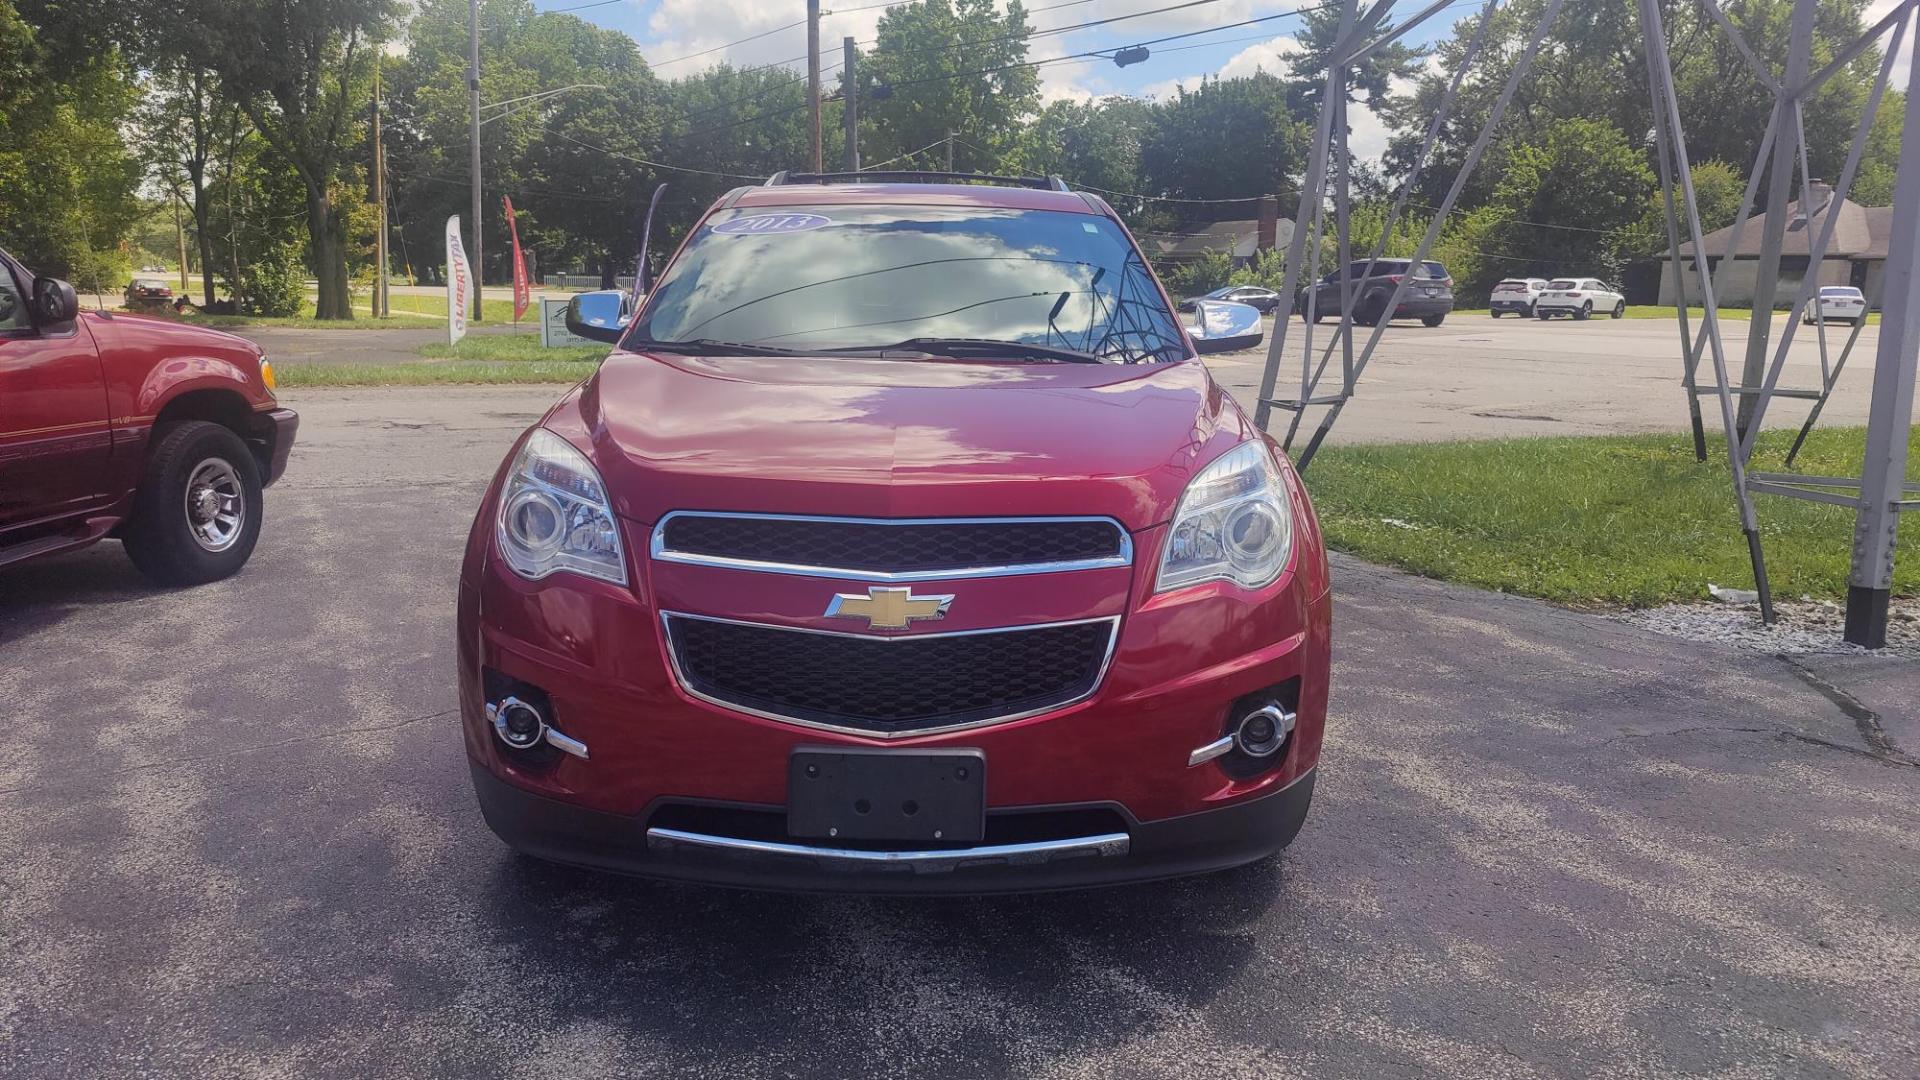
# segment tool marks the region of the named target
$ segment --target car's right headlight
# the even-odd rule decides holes
[[[496,533],[501,556],[518,575],[534,581],[558,571],[569,571],[624,586],[628,579],[619,530],[600,477],[587,457],[560,436],[539,427],[527,439],[515,459],[501,496]]]
[[[1275,581],[1288,565],[1293,543],[1292,505],[1278,468],[1264,442],[1255,439],[1217,458],[1191,481],[1176,510],[1157,576],[1156,593],[1216,580],[1229,580],[1248,588],[1261,588]]]

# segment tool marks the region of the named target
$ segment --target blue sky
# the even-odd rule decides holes
[[[1207,33],[1154,46],[1149,61],[1122,69],[1101,58],[1041,67],[1043,93],[1050,99],[1124,93],[1160,96],[1209,74],[1245,75],[1261,68],[1276,72],[1300,20],[1292,15],[1246,26],[1246,21],[1284,14],[1321,0],[1207,0],[1172,11],[1158,11],[1182,0],[1029,0],[1029,24],[1039,31],[1128,16],[1121,22],[1059,34],[1038,34],[1030,45],[1030,59],[1117,48],[1167,36],[1202,31]],[[785,61],[805,54],[805,25],[805,0],[618,0],[580,8],[591,0],[534,0],[541,11],[573,10],[578,17],[631,35],[661,77],[683,76],[724,60],[739,66]],[[869,41],[884,11],[881,0],[823,0],[822,43],[827,65],[837,60],[843,36]],[[1463,0],[1408,36],[1417,45],[1445,36],[1453,22],[1477,10],[1481,0]],[[1364,156],[1374,155],[1386,137],[1371,117],[1356,117],[1355,148]],[[1397,6],[1409,15],[1426,4],[1403,0]],[[789,65],[803,72],[803,61]]]

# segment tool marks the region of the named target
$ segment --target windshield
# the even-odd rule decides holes
[[[705,339],[808,352],[864,349],[917,339],[989,339],[1077,350],[1115,362],[1171,362],[1187,358],[1186,344],[1146,264],[1121,230],[1104,216],[972,206],[899,205],[835,205],[717,212],[703,224],[669,269],[629,333],[631,339],[681,342]]]

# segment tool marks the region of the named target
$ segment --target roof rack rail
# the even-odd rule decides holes
[[[1070,190],[1064,180],[1057,176],[1040,177],[937,171],[891,171],[827,172],[817,173],[783,171],[774,174],[765,181],[764,186],[777,186],[858,182],[919,183],[968,182],[1066,192]]]

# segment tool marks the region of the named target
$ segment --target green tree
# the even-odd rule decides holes
[[[630,37],[615,31],[601,30],[570,14],[538,14],[527,0],[486,0],[481,13],[481,93],[484,109],[481,167],[485,264],[475,268],[482,279],[502,280],[507,276],[508,234],[499,197],[513,198],[521,239],[545,266],[586,261],[611,276],[616,261],[630,268],[638,222],[657,171],[638,162],[659,157],[663,93]],[[425,0],[408,30],[408,53],[393,73],[389,158],[399,221],[412,248],[436,253],[448,215],[470,216],[469,101],[465,75],[469,53],[464,0]],[[580,89],[547,97],[536,95],[570,86]],[[437,271],[437,254],[427,264]]]
[[[184,0],[155,14],[193,27],[197,33],[178,35],[185,62],[212,70],[266,142],[275,150],[303,184],[309,260],[318,282],[317,318],[352,319],[347,221],[336,201],[336,186],[364,138],[363,126],[355,121],[368,95],[374,53],[393,30],[395,0]]]
[[[1250,77],[1205,81],[1191,92],[1184,89],[1154,109],[1140,152],[1141,190],[1146,194],[1194,199],[1233,199],[1297,191],[1296,178],[1303,168],[1312,130],[1310,115],[1281,78],[1262,72]],[[1250,203],[1224,203],[1214,209],[1221,215],[1245,214]]]
[[[1030,28],[1025,7],[1015,0],[1001,13],[990,0],[920,0],[889,9],[880,21],[873,52],[863,61],[865,86],[885,85],[891,92],[877,99],[869,90],[864,97],[863,160],[876,163],[904,157],[895,167],[944,168],[945,140],[952,132],[954,167],[961,171],[993,171],[1020,131],[1020,121],[1038,105],[1038,74],[1026,62]]]
[[[1509,147],[1504,167],[1487,207],[1493,252],[1502,257],[1469,281],[1471,287],[1488,286],[1499,277],[1526,274],[1549,276],[1585,269],[1615,278],[1632,251],[1634,228],[1642,221],[1656,181],[1643,153],[1607,121],[1587,119],[1563,119],[1546,127],[1537,142]]]
[[[1152,122],[1153,105],[1139,98],[1113,96],[1094,102],[1063,100],[1048,104],[1015,136],[1000,168],[1020,174],[1063,177],[1073,184],[1116,192],[1138,191],[1141,148]],[[1136,201],[1110,196],[1110,201],[1131,220],[1139,215]]]
[[[1318,108],[1328,66],[1339,37],[1341,10],[1331,5],[1302,8],[1296,50],[1287,57],[1287,70],[1292,79],[1300,85],[1300,99],[1311,108]],[[1369,108],[1384,106],[1391,95],[1393,80],[1411,78],[1419,69],[1426,52],[1398,41],[1375,51],[1348,75],[1348,100]],[[1376,35],[1392,31],[1394,24],[1388,19],[1375,31]]]
[[[123,245],[142,212],[135,194],[141,169],[123,134],[136,99],[130,67],[111,43],[92,34],[101,23],[72,23],[73,14],[54,4],[0,4],[0,147],[0,243],[36,271],[64,275],[85,291],[102,291],[119,285],[129,267]]]

